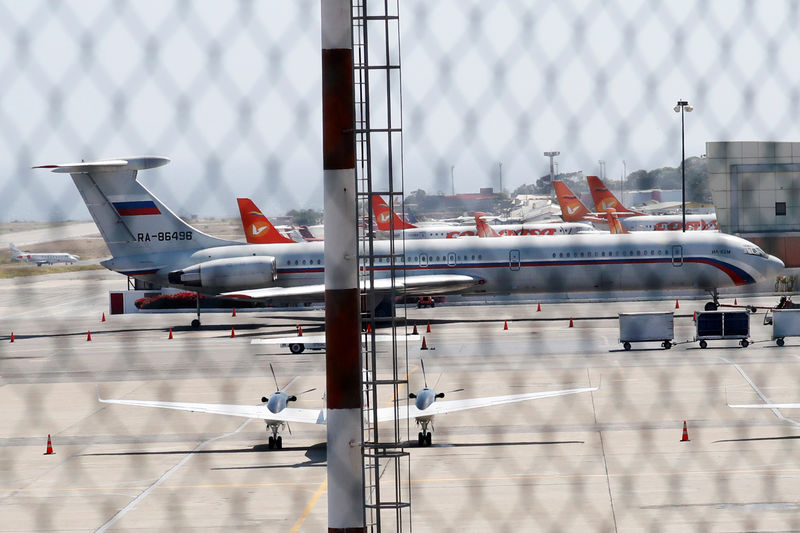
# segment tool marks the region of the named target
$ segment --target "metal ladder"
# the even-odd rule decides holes
[[[372,197],[379,194],[392,206],[403,194],[399,34],[399,0],[352,0],[352,19],[354,62],[356,168],[359,229],[358,253],[362,327],[361,360],[364,367],[362,433],[362,472],[365,490],[365,524],[368,531],[411,531],[410,456],[408,450],[409,421],[397,419],[400,401],[407,401],[408,365],[406,345],[403,339],[406,333],[405,307],[401,318],[396,316],[394,302],[405,295],[396,288],[396,280],[403,276],[404,242],[389,231],[388,253],[376,254]],[[378,320],[376,310],[389,313],[391,367],[378,369],[376,328],[386,322]],[[377,270],[388,272],[392,290],[378,294],[373,288]],[[377,423],[377,410],[382,407],[394,408],[392,420]],[[369,112],[374,108],[385,109],[386,114],[378,117]],[[381,152],[380,163],[373,160],[375,150]]]

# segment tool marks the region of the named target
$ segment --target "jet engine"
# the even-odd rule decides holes
[[[269,256],[253,256],[210,260],[193,265],[180,270],[169,272],[168,279],[170,284],[194,287],[221,292],[266,287],[272,285],[277,278],[277,271],[276,258]]]

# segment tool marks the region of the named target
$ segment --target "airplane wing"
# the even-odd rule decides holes
[[[167,409],[242,417],[246,418],[288,422],[296,423],[325,424],[324,412],[320,409],[293,408],[288,407],[278,413],[271,413],[265,405],[242,405],[191,403],[152,401],[103,399],[98,396],[98,400],[103,403]]]
[[[454,293],[462,291],[482,283],[482,279],[466,275],[454,274],[433,274],[429,275],[422,275],[408,276],[404,279],[398,276],[395,281],[395,287],[398,291],[404,289],[408,295]],[[263,300],[300,298],[305,297],[322,299],[324,295],[324,284],[316,284],[291,287],[272,287],[223,293],[218,296],[229,298]],[[373,287],[379,291],[387,291],[391,289],[391,280],[387,278],[377,278]],[[362,288],[366,288],[366,282],[362,282]]]
[[[437,401],[424,410],[419,410],[413,405],[404,405],[398,406],[398,414],[401,419],[437,415],[478,408],[501,405],[531,400],[594,391],[598,390],[600,386],[596,387],[550,391],[490,397],[444,401]],[[378,422],[394,420],[394,408],[378,408]]]
[[[751,408],[774,409],[800,409],[800,403],[785,403],[779,404],[765,403],[760,404],[740,404],[736,405],[732,404],[728,404],[729,407],[734,408]]]

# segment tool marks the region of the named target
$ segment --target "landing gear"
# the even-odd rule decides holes
[[[283,424],[282,422],[267,422],[267,430],[272,432],[268,439],[268,447],[270,450],[277,449],[279,450],[282,449],[282,437],[278,435],[278,431],[282,428]]]
[[[719,308],[719,303],[718,290],[716,288],[707,290],[707,292],[712,296],[712,302],[706,303],[704,309],[707,311],[715,311]]]
[[[197,318],[193,320],[192,319],[191,326],[194,329],[199,329],[200,325],[201,325],[200,318],[200,295],[201,294],[197,293],[195,294],[196,298],[196,312]]]
[[[432,442],[432,436],[431,432],[427,431],[428,424],[430,423],[430,420],[417,420],[417,422],[421,427],[422,431],[418,433],[418,447],[430,447]]]
[[[191,327],[194,329],[199,329],[200,325],[201,324],[199,319],[193,319],[191,323]]]

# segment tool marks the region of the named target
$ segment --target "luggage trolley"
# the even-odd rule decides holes
[[[650,342],[661,341],[661,346],[665,349],[671,348],[674,335],[674,317],[673,312],[648,312],[644,313],[619,313],[619,339],[625,350],[631,350],[631,342]]]
[[[707,348],[707,340],[717,340],[740,339],[740,346],[744,348],[749,345],[749,317],[750,313],[747,311],[715,311],[711,312],[697,312],[696,335],[695,341],[699,341],[700,348]]]
[[[783,346],[785,337],[800,336],[800,309],[774,309],[772,316],[772,325],[773,327],[772,340],[775,340],[778,346]]]

